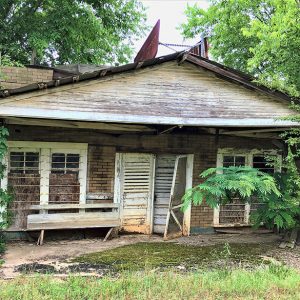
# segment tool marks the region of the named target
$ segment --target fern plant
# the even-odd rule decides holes
[[[202,204],[204,200],[210,207],[215,208],[219,205],[229,203],[238,198],[242,201],[247,202],[251,202],[252,198],[263,202],[272,194],[280,198],[281,194],[276,185],[274,178],[270,175],[262,172],[257,169],[250,167],[240,167],[232,167],[210,168],[201,173],[200,176],[204,181],[186,192],[183,198],[184,208],[188,207],[191,204],[198,205]]]

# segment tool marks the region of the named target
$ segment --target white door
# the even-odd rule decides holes
[[[120,209],[121,229],[128,232],[136,232],[148,234],[152,233],[153,221],[152,223],[153,216],[152,212],[153,206],[153,195],[155,156],[151,154],[135,153],[117,153],[116,184],[117,196],[116,194],[117,202],[120,202]]]
[[[154,194],[154,232],[157,233],[164,234],[165,238],[173,233],[179,233],[185,235],[189,235],[190,225],[190,216],[191,212],[190,207],[183,212],[181,209],[182,203],[182,198],[186,190],[187,189],[192,187],[193,168],[193,155],[180,155],[168,154],[166,155],[158,155],[156,161],[155,183]]]
[[[172,182],[173,178],[176,155],[172,154],[168,154],[164,155],[158,155],[156,161],[155,179],[154,198],[154,226],[153,231],[156,233],[163,234],[165,230],[167,214],[168,212]]]

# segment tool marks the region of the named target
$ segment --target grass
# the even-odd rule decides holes
[[[28,300],[85,299],[116,299],[121,300],[142,299],[220,299],[275,299],[300,299],[300,274],[296,271],[282,265],[264,264],[260,256],[266,253],[271,245],[249,244],[223,244],[211,246],[190,246],[173,243],[136,243],[138,244],[124,246],[109,250],[85,255],[73,259],[73,263],[90,264],[110,267],[111,272],[101,278],[72,275],[64,279],[50,274],[46,275],[36,275],[32,277],[21,276],[9,281],[0,280],[0,299]]]
[[[156,242],[158,243],[139,243],[132,245],[128,245],[109,250],[83,255],[73,260],[73,262],[107,265],[116,271],[127,270],[156,269],[154,268],[166,269],[174,267],[179,267],[186,269],[220,268],[224,265],[243,265],[243,267],[250,267],[260,265],[263,261],[260,255],[265,254],[269,245],[251,244],[224,244],[209,246],[189,246],[180,244],[172,243]]]
[[[193,273],[191,272],[185,274],[173,272],[123,272],[118,278],[106,277],[99,279],[91,277],[81,277],[77,276],[69,277],[63,280],[50,276],[22,277],[9,281],[0,281],[0,300],[12,299],[17,300],[42,299],[46,300],[67,299],[87,299],[91,300],[96,299],[116,299],[120,300],[137,299],[141,300],[146,299],[246,299],[299,299],[300,291],[300,274],[293,270],[282,266],[277,266],[271,265],[266,267],[254,270],[212,271],[206,271]]]

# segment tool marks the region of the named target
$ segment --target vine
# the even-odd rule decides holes
[[[6,208],[12,200],[13,198],[11,194],[8,190],[0,187],[0,253],[4,251],[4,239],[3,230],[9,226],[10,222],[10,217],[8,212]],[[7,142],[7,138],[9,134],[7,129],[3,126],[1,126],[0,129],[0,181],[3,181],[4,179],[6,167],[4,163],[3,162],[8,150]]]

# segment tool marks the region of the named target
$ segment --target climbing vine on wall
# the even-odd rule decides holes
[[[5,209],[12,200],[12,196],[7,189],[1,188],[0,186],[0,231],[7,227],[9,224],[9,216],[7,210]],[[1,126],[0,129],[0,180],[2,181],[4,178],[6,167],[4,163],[4,159],[7,152],[8,147],[7,146],[7,138],[9,134],[7,129],[3,126]]]

